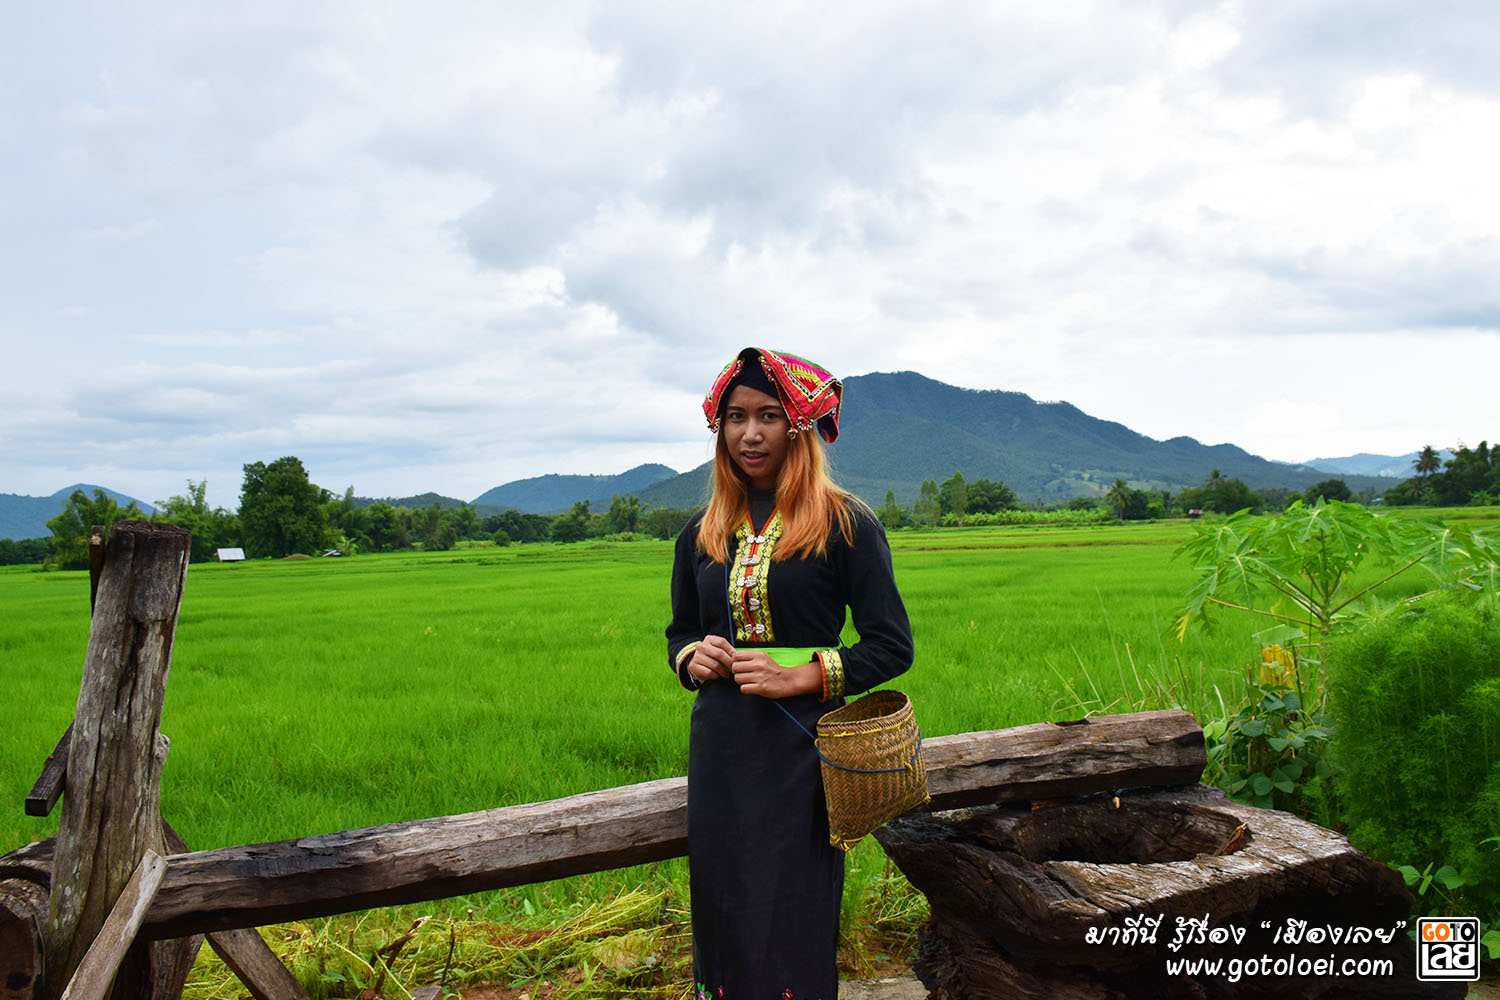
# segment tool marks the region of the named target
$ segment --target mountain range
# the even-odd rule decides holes
[[[1332,473],[1391,477],[1404,480],[1415,474],[1414,467],[1420,453],[1415,451],[1403,456],[1389,456],[1366,453],[1334,458],[1316,458],[1304,463],[1312,468]],[[1455,457],[1455,453],[1446,449],[1438,451],[1439,459],[1445,462]]]
[[[95,490],[102,490],[123,508],[133,502],[148,515],[156,510],[153,505],[106,488],[90,484],[77,483],[59,490],[49,496],[39,497],[15,494],[0,493],[0,538],[20,539],[45,537],[51,534],[45,522],[60,513],[74,491],[81,491],[91,498]]]
[[[925,478],[940,482],[960,470],[967,481],[982,478],[1006,482],[1023,501],[1053,502],[1077,496],[1101,496],[1118,477],[1137,489],[1175,491],[1202,484],[1215,468],[1256,488],[1276,487],[1299,490],[1329,476],[1325,469],[1265,460],[1231,444],[1205,445],[1188,436],[1162,441],[1149,438],[1115,422],[1098,419],[1065,402],[1038,402],[1019,392],[962,389],[911,372],[860,375],[845,380],[840,438],[829,448],[837,481],[875,506],[883,503],[889,489],[903,505],[914,501]],[[640,492],[642,503],[686,507],[702,502],[706,489],[708,464]],[[1396,481],[1354,472],[1343,476],[1352,490],[1386,490]]]
[[[1215,469],[1256,489],[1275,487],[1298,490],[1336,474],[1354,490],[1382,491],[1411,475],[1414,456],[1359,455],[1295,464],[1266,460],[1231,444],[1206,445],[1188,436],[1161,441],[1144,436],[1119,423],[1092,417],[1067,402],[1038,402],[1019,392],[961,389],[909,371],[856,376],[845,380],[841,436],[829,450],[837,481],[874,505],[882,504],[889,489],[903,505],[916,499],[923,479],[942,481],[960,470],[966,479],[1003,480],[1025,503],[1102,495],[1118,477],[1137,489],[1177,491],[1202,484]],[[472,501],[482,516],[509,507],[535,513],[566,511],[575,501],[589,500],[596,510],[607,506],[612,496],[634,494],[646,505],[688,507],[702,503],[707,491],[708,463],[679,475],[663,464],[645,464],[616,475],[547,475],[509,482],[486,491]],[[45,521],[59,511],[74,488],[90,492],[97,487],[77,483],[45,498],[0,493],[0,537],[22,538],[46,536]],[[410,507],[459,506],[463,501],[433,493],[387,501]],[[132,498],[112,493],[122,505]]]

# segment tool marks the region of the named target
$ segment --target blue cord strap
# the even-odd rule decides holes
[[[874,774],[879,773],[892,773],[910,770],[914,766],[921,751],[922,735],[919,727],[917,746],[911,758],[906,764],[894,767],[873,769],[856,768],[843,765],[831,760],[822,753],[817,737],[811,732],[778,700],[774,703],[789,718],[812,740],[815,752],[823,762],[835,768],[849,772]]]

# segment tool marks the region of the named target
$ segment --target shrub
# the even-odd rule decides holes
[[[1500,691],[1500,617],[1493,608],[1443,594],[1397,606],[1337,641],[1329,650],[1331,710],[1338,724],[1333,750],[1343,776],[1343,803],[1351,839],[1360,847],[1389,862],[1445,863],[1456,868],[1463,882],[1462,893],[1488,923],[1500,916]]]

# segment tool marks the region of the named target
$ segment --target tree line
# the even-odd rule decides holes
[[[186,493],[156,503],[157,511],[148,518],[134,501],[123,507],[102,490],[73,492],[58,515],[47,522],[51,537],[18,541],[0,538],[0,565],[41,562],[55,568],[76,569],[88,566],[88,537],[91,526],[145,519],[176,524],[192,531],[191,561],[213,560],[219,548],[240,547],[251,559],[299,554],[386,552],[408,549],[445,550],[469,540],[503,545],[545,541],[573,542],[595,537],[675,537],[694,510],[643,506],[638,498],[615,496],[608,511],[593,512],[588,501],[577,502],[570,511],[553,517],[508,509],[482,518],[473,505],[408,507],[385,502],[357,504],[352,485],[339,496],[313,483],[299,458],[289,455],[269,463],[256,462],[245,465],[238,510],[208,506],[205,481],[188,480]]]
[[[187,492],[157,503],[151,519],[177,524],[193,532],[191,560],[206,561],[222,547],[243,547],[249,557],[282,557],[290,554],[384,552],[407,549],[444,550],[466,541],[485,541],[500,545],[546,541],[576,542],[591,538],[676,537],[694,509],[644,506],[636,496],[614,496],[607,511],[594,511],[587,500],[558,515],[531,514],[512,509],[481,517],[474,505],[407,507],[383,501],[357,504],[351,485],[340,496],[312,483],[300,459],[289,455],[269,463],[245,464],[238,510],[208,507],[205,481],[187,480]],[[1253,490],[1238,478],[1222,476],[1216,468],[1202,484],[1178,492],[1135,489],[1119,478],[1099,497],[1077,497],[1056,506],[1025,505],[1007,484],[983,478],[969,481],[958,471],[941,483],[925,479],[912,506],[899,506],[891,489],[876,514],[888,529],[1004,523],[1007,512],[1030,510],[1106,514],[1120,520],[1141,520],[1206,513],[1284,510],[1294,499],[1374,502],[1374,494],[1354,495],[1343,479],[1329,478],[1300,492],[1282,488]],[[1500,449],[1482,441],[1473,449],[1460,444],[1447,462],[1429,444],[1413,462],[1415,475],[1387,492],[1381,500],[1390,505],[1458,506],[1500,504]],[[146,516],[133,501],[124,508],[100,489],[91,496],[75,490],[58,515],[47,522],[50,538],[0,541],[0,565],[41,562],[59,568],[86,568],[89,527]]]
[[[1493,448],[1483,440],[1473,450],[1460,443],[1453,451],[1455,456],[1445,462],[1431,445],[1424,446],[1413,463],[1415,475],[1386,493],[1384,503],[1396,505],[1453,506],[1500,504],[1500,444]]]
[[[941,483],[929,479],[922,482],[917,500],[908,508],[897,504],[893,491],[888,489],[885,503],[875,512],[887,529],[1003,523],[1014,519],[1003,517],[1007,511],[1072,512],[1082,515],[1105,514],[1120,520],[1142,520],[1207,513],[1229,514],[1247,508],[1255,510],[1283,509],[1295,499],[1353,500],[1351,489],[1340,479],[1323,480],[1302,493],[1276,488],[1253,492],[1241,479],[1223,476],[1216,468],[1201,486],[1185,489],[1175,495],[1167,490],[1136,490],[1119,477],[1102,496],[1076,497],[1062,503],[1024,505],[1009,485],[986,479],[967,481],[960,470]]]

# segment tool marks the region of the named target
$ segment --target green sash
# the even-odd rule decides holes
[[[779,665],[785,668],[796,667],[814,661],[817,650],[813,648],[769,647],[760,647],[755,650],[766,654]]]

